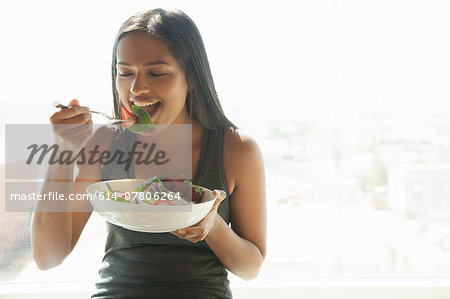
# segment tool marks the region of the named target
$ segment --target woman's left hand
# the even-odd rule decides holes
[[[183,239],[187,240],[191,242],[196,243],[205,239],[208,234],[215,229],[217,222],[221,216],[217,213],[219,204],[225,199],[226,195],[225,191],[219,190],[214,190],[214,194],[218,197],[217,198],[210,212],[199,222],[189,227],[181,229],[171,232],[173,234]]]

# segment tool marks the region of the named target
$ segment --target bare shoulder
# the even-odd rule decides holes
[[[263,161],[260,149],[256,141],[246,132],[242,130],[233,128],[227,128],[225,132],[224,149],[223,158],[224,156],[224,169],[230,189],[234,191],[236,187],[246,180],[249,175],[253,177],[257,173],[263,172]]]
[[[243,130],[230,127],[225,130],[225,146],[229,152],[233,154],[242,155],[242,154],[246,155],[259,154],[259,147],[257,143],[248,133]]]

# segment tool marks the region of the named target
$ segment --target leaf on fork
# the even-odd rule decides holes
[[[141,107],[133,104],[132,108],[132,112],[129,112],[126,108],[122,107],[122,119],[127,120],[127,121],[123,123],[124,127],[129,129],[133,133],[143,132],[147,132],[151,127],[158,127],[152,123],[150,115]]]

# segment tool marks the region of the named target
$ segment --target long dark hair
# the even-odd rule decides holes
[[[122,105],[116,87],[116,82],[117,71],[116,67],[117,59],[117,46],[121,38],[130,33],[141,31],[147,32],[151,36],[158,38],[164,42],[173,56],[184,71],[185,76],[188,86],[188,92],[186,100],[186,106],[191,119],[197,121],[205,127],[211,129],[215,129],[231,127],[237,128],[225,115],[218,98],[215,88],[209,64],[203,42],[197,27],[191,19],[184,13],[178,10],[168,11],[159,8],[138,13],[126,20],[121,27],[116,37],[113,50],[112,65],[112,85],[114,104],[114,113],[116,118],[120,118]]]

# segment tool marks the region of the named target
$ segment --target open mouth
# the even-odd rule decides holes
[[[154,102],[143,104],[139,103],[141,104],[133,103],[133,105],[141,106],[139,107],[143,108],[150,116],[151,117],[153,117],[159,109],[161,105],[161,101],[154,101]]]

